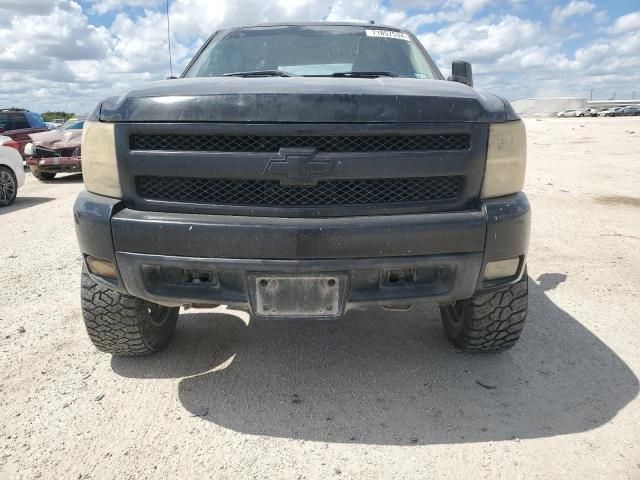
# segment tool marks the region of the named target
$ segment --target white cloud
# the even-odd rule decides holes
[[[500,17],[486,17],[467,22],[453,23],[435,32],[422,35],[421,40],[447,75],[453,59],[472,61],[477,85],[513,98],[529,95],[585,95],[593,88],[597,98],[598,93],[609,95],[614,88],[619,92],[630,92],[640,81],[640,31],[629,32],[613,38],[607,36],[586,41],[584,46],[577,49],[571,54],[566,54],[560,46],[569,38],[582,38],[581,32],[570,33],[564,29],[557,32],[547,29],[544,24],[509,15]]]
[[[620,17],[614,22],[612,29],[613,33],[621,33],[633,31],[640,32],[640,10]]]
[[[117,11],[126,8],[136,7],[143,8],[148,8],[160,6],[166,2],[159,0],[88,0],[92,3],[91,10],[93,13],[102,14],[112,11]]]
[[[0,53],[0,69],[27,70],[39,70],[57,61],[103,58],[109,46],[110,35],[106,28],[89,25],[80,6],[73,2],[55,2],[45,22],[38,14],[24,15],[19,13],[11,16],[7,25],[0,28],[0,45],[4,46]]]
[[[486,20],[454,23],[435,32],[421,35],[420,40],[429,51],[443,58],[447,64],[456,59],[463,59],[473,62],[490,62],[498,59],[505,54],[532,44],[541,36],[542,30],[541,24],[510,15],[501,17],[496,23],[490,23]]]
[[[600,10],[594,13],[594,20],[596,24],[601,25],[607,23],[609,19],[607,12],[603,10]]]
[[[53,2],[50,0],[31,0],[27,1],[21,0],[2,0],[0,3],[0,16],[5,15],[7,11],[28,15],[47,15],[53,10]]]
[[[592,3],[587,1],[581,0],[573,0],[564,7],[555,7],[552,13],[552,17],[554,21],[561,22],[572,16],[577,16],[585,15],[593,10],[597,7]]]

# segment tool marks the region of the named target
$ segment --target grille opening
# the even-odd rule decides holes
[[[470,148],[470,135],[465,133],[433,134],[323,135],[291,136],[283,135],[193,135],[163,134],[135,134],[130,136],[130,150],[137,150],[236,152],[262,152],[269,153],[278,152],[281,148],[298,147],[316,148],[320,152],[373,152],[396,151],[431,151],[466,150]]]
[[[213,273],[209,271],[194,270],[188,269],[190,270],[185,270],[185,283],[196,283],[194,284],[203,283],[211,283],[213,280]]]
[[[33,157],[38,158],[63,157],[80,156],[80,147],[74,147],[66,148],[55,150],[36,146],[33,153]]]
[[[416,282],[416,268],[408,268],[410,269],[394,270],[385,270],[383,273],[383,286],[403,286],[408,284],[412,284]]]
[[[151,285],[158,284],[166,284],[184,286],[196,286],[200,285],[204,287],[219,287],[219,279],[216,270],[204,270],[169,266],[149,265],[144,265],[143,268],[147,282]]]
[[[457,199],[463,191],[465,176],[443,176],[408,178],[365,179],[355,180],[323,180],[312,186],[281,185],[277,180],[224,179],[153,176],[140,176],[135,179],[139,197],[154,200],[222,205],[277,207],[310,207],[408,204]]]

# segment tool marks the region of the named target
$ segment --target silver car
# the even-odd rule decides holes
[[[617,116],[621,115],[621,111],[623,110],[623,107],[614,107],[598,112],[598,116],[606,117],[610,117]]]

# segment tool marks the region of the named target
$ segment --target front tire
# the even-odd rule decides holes
[[[157,352],[167,345],[173,334],[177,321],[179,308],[166,307],[151,303],[138,298],[126,295],[98,284],[92,279],[83,264],[81,284],[81,301],[83,317],[88,335],[93,344],[101,351],[119,356],[140,356]]]
[[[44,171],[39,168],[35,167],[30,167],[30,170],[34,177],[41,181],[51,180],[52,179],[56,176],[56,172],[50,172]]]
[[[15,173],[9,167],[0,166],[0,207],[10,206],[16,200],[18,186]]]
[[[512,286],[490,293],[477,295],[468,299],[460,300],[440,307],[441,314],[446,335],[452,343],[462,350],[487,352],[502,351],[512,348],[518,340],[524,327],[527,315],[528,299],[528,277],[525,269],[522,279]]]

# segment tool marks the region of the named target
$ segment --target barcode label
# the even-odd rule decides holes
[[[410,42],[411,39],[408,34],[401,32],[389,30],[385,30],[377,29],[379,30],[366,29],[366,35],[372,37],[377,37],[397,39],[406,41]]]

